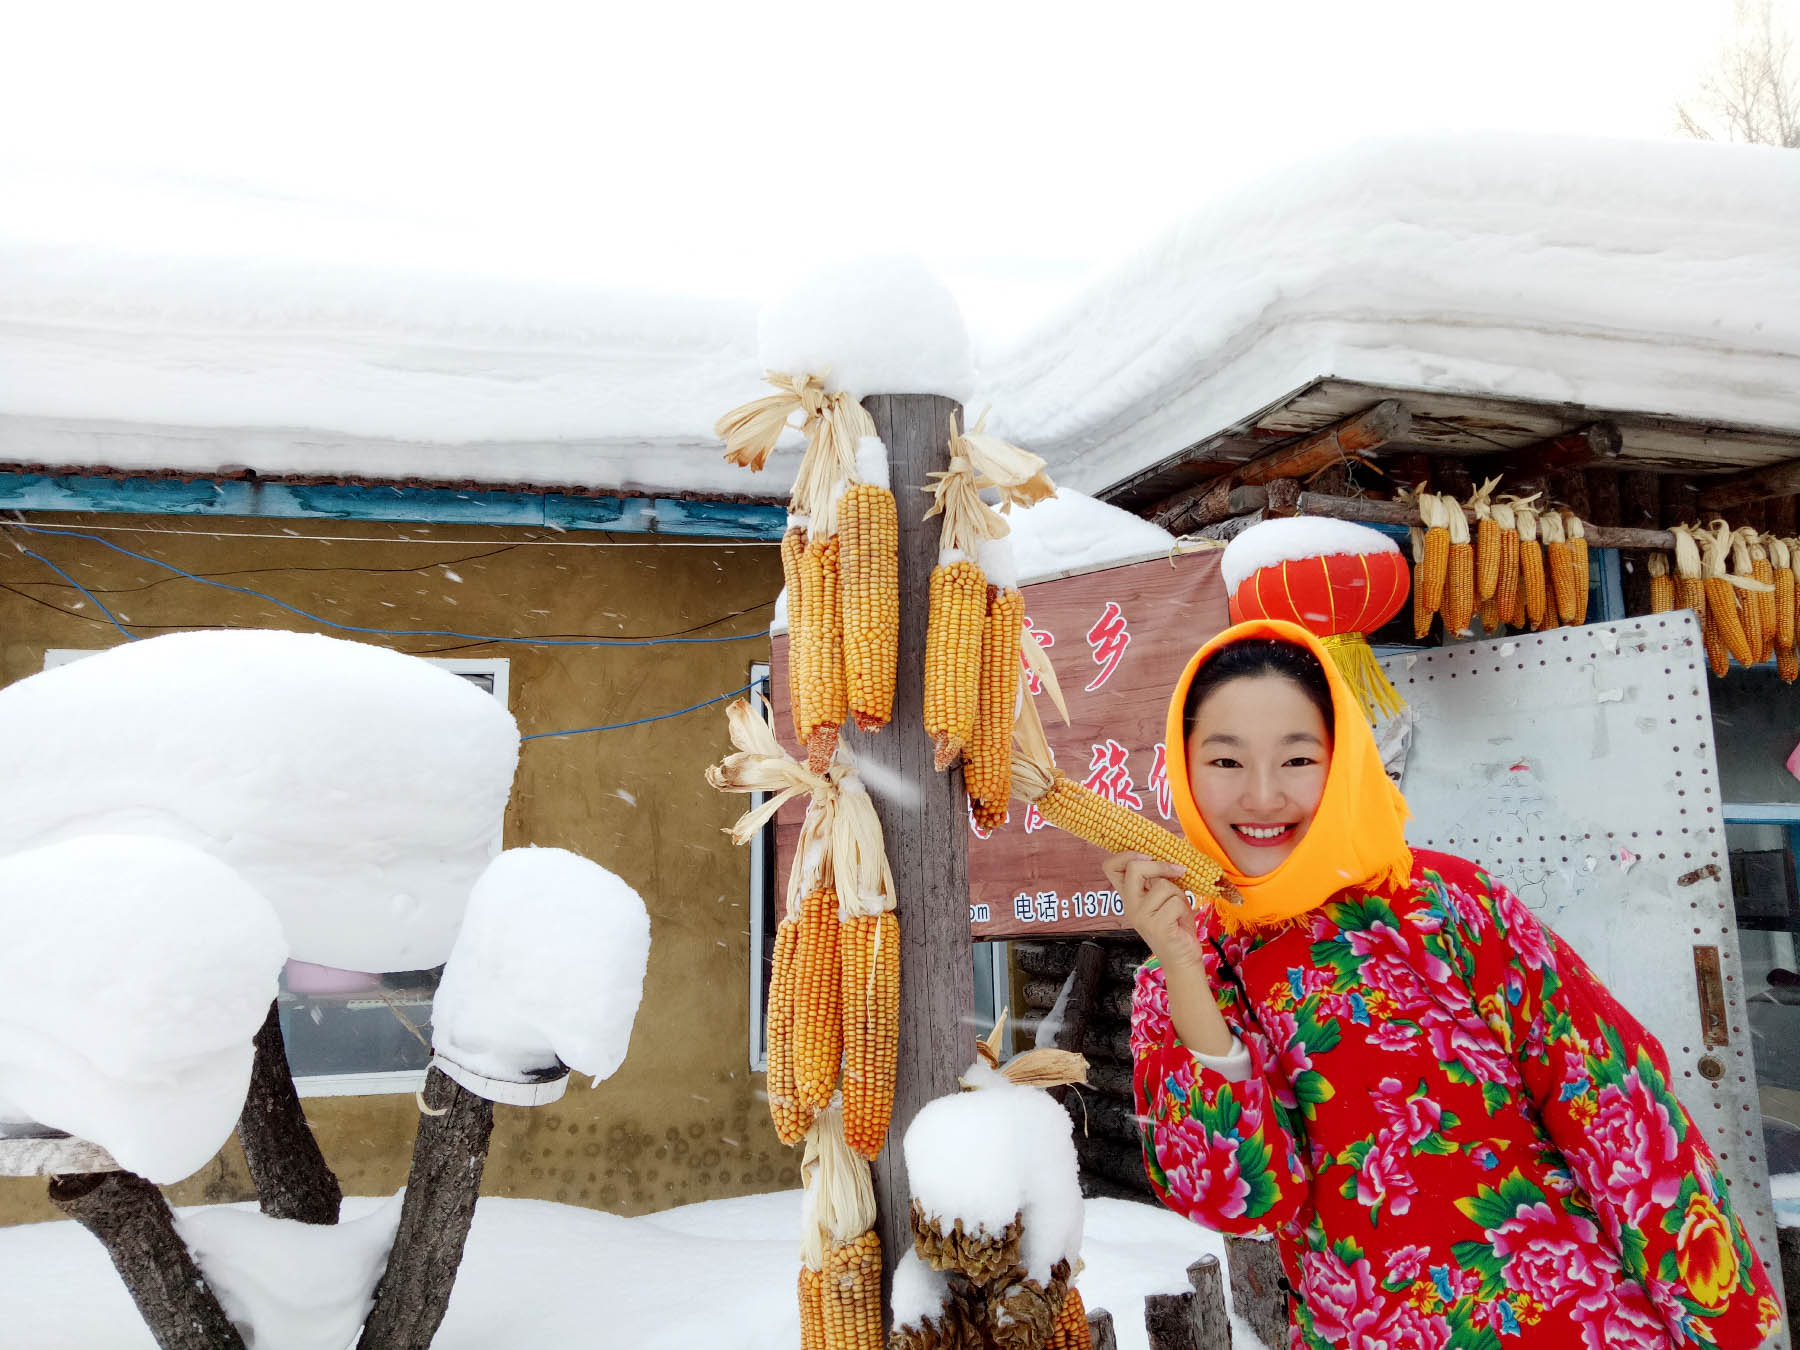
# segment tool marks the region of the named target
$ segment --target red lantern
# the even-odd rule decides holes
[[[1399,713],[1405,705],[1373,657],[1365,636],[1379,629],[1404,606],[1410,591],[1410,571],[1395,542],[1377,531],[1348,522],[1301,517],[1265,521],[1239,534],[1226,549],[1221,566],[1234,623],[1257,618],[1294,622],[1320,637],[1372,723]]]

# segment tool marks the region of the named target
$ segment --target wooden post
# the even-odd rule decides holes
[[[244,1343],[234,1324],[228,1319],[175,1228],[172,1213],[162,1193],[145,1178],[126,1171],[56,1176],[49,1182],[49,1199],[59,1210],[82,1225],[101,1242],[161,1350],[243,1350]]]
[[[1226,1303],[1224,1287],[1218,1260],[1215,1256],[1207,1255],[1189,1266],[1187,1272],[1192,1288],[1191,1319],[1196,1350],[1232,1350],[1232,1326]]]
[[[1064,1013],[1063,1025],[1055,1039],[1056,1048],[1079,1053],[1085,1039],[1092,1009],[1100,994],[1106,967],[1106,951],[1099,943],[1090,940],[1080,943]],[[1072,1089],[1066,1086],[1051,1089],[1051,1095],[1060,1103],[1065,1101]]]
[[[949,418],[959,405],[938,395],[875,395],[863,401],[889,454],[899,520],[899,587],[901,607],[897,685],[891,723],[873,736],[847,729],[848,746],[861,759],[904,781],[916,794],[902,799],[871,784],[896,889],[896,909],[901,931],[901,979],[897,1078],[890,1128],[883,1151],[872,1166],[883,1258],[882,1293],[884,1332],[888,1322],[893,1271],[901,1254],[911,1250],[910,1197],[902,1146],[905,1130],[927,1101],[956,1091],[959,1074],[975,1059],[977,1036],[988,1029],[973,1026],[974,998],[967,855],[970,827],[961,768],[942,774],[933,769],[933,744],[923,729],[922,680],[930,575],[937,561],[941,519],[926,521],[928,474],[948,467]]]
[[[289,1069],[276,999],[253,1041],[255,1051],[251,1081],[237,1129],[249,1172],[257,1188],[261,1212],[272,1217],[324,1225],[337,1223],[342,1191],[306,1121]]]
[[[1088,1323],[1092,1350],[1118,1350],[1116,1333],[1110,1312],[1102,1307],[1088,1310]]]
[[[1271,1350],[1285,1350],[1289,1322],[1283,1283],[1284,1274],[1278,1251],[1273,1241],[1227,1235],[1225,1239],[1233,1308],[1239,1318],[1248,1323],[1255,1334]]]
[[[422,1350],[430,1344],[446,1312],[477,1201],[492,1129],[494,1103],[469,1091],[434,1066],[428,1072],[410,1172],[396,1236],[356,1350]]]

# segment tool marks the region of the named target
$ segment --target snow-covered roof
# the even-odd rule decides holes
[[[990,428],[1046,456],[1059,483],[1094,493],[1322,379],[1800,431],[1800,156],[1759,147],[1492,135],[1383,140],[1275,172],[1258,185],[1212,202],[1021,339],[977,349],[976,409],[993,406]],[[793,475],[789,450],[757,477],[723,463],[711,424],[726,409],[764,392],[753,303],[627,293],[548,274],[520,250],[423,251],[390,228],[293,202],[136,183],[98,200],[53,177],[0,168],[0,194],[19,206],[0,222],[0,463],[395,478],[778,497]]]
[[[1006,350],[985,355],[982,398],[994,405],[993,429],[1046,456],[1061,483],[1095,493],[1326,376],[1403,389],[1466,393],[1800,431],[1800,155],[1761,147],[1498,135],[1388,139],[1282,170],[1235,196],[1211,203]]]

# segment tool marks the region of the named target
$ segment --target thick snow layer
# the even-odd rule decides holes
[[[1074,1259],[1081,1251],[1082,1204],[1069,1115],[1042,1089],[1014,1086],[996,1072],[977,1066],[968,1076],[980,1089],[939,1098],[923,1107],[905,1133],[903,1147],[912,1200],[946,1228],[959,1219],[967,1232],[999,1235],[1017,1215],[1023,1221],[1021,1260],[1031,1277],[1044,1283],[1057,1259]]]
[[[208,471],[244,464],[262,473],[349,474],[616,487],[646,491],[746,492],[746,474],[722,461],[710,424],[723,411],[765,391],[756,354],[756,304],[746,299],[705,300],[603,288],[547,274],[525,255],[502,255],[477,240],[426,240],[390,221],[286,199],[195,184],[78,176],[64,168],[0,163],[0,198],[10,206],[0,224],[0,459]],[[770,471],[790,479],[796,459],[784,451]]]
[[[1167,531],[1127,511],[1059,486],[1056,496],[1026,508],[1014,508],[1007,517],[1012,530],[1004,541],[1010,548],[1013,569],[1021,586],[1167,555],[1175,546],[1175,538]],[[786,589],[778,596],[771,623],[773,632],[787,632]]]
[[[1265,520],[1238,535],[1226,546],[1221,559],[1221,572],[1227,592],[1235,592],[1240,583],[1259,570],[1285,562],[1324,556],[1361,555],[1398,552],[1398,547],[1391,538],[1369,527],[1349,522],[1307,517]]]
[[[276,908],[295,959],[367,972],[427,968],[447,958],[470,888],[497,849],[519,744],[516,724],[500,702],[438,666],[376,646],[290,632],[243,630],[176,634],[128,644],[0,688],[0,742],[8,747],[8,772],[0,777],[0,855],[90,833],[124,833],[165,837],[195,846],[229,864]]]
[[[948,1300],[949,1290],[947,1273],[931,1269],[914,1251],[906,1251],[900,1257],[894,1273],[890,1305],[892,1320],[895,1326],[918,1326],[925,1318],[939,1316]]]
[[[1800,376],[1800,164],[1789,151],[1747,146],[1486,134],[1384,139],[1273,169],[1263,181],[1207,205],[1058,314],[1003,349],[983,353],[980,402],[993,404],[992,429],[1045,456],[1059,482],[1094,492],[1256,412],[1319,377],[1793,429],[1800,426],[1793,390]]]
[[[553,847],[506,850],[490,864],[473,889],[461,930],[433,1003],[433,1047],[454,1061],[485,1075],[512,1080],[559,1060],[599,1081],[612,1075],[625,1057],[640,1000],[650,945],[649,917],[640,896],[612,872],[574,853]]]
[[[432,1350],[538,1350],[603,1344],[636,1350],[789,1350],[800,1341],[794,1286],[799,1236],[799,1191],[700,1204],[634,1220],[546,1202],[488,1197],[479,1201],[455,1291]],[[152,1341],[101,1247],[72,1221],[0,1228],[0,1324],[7,1344],[39,1350],[154,1350]],[[1151,1205],[1114,1200],[1086,1201],[1085,1269],[1076,1282],[1088,1307],[1111,1310],[1121,1350],[1147,1350],[1141,1303],[1146,1293],[1186,1290],[1185,1267],[1207,1253],[1225,1262],[1221,1237]],[[388,1201],[348,1198],[344,1220],[357,1221]],[[1246,1324],[1237,1323],[1235,1344],[1255,1346]]]
[[[181,1180],[208,1162],[234,1129],[249,1084],[253,1036],[266,1017],[286,952],[281,928],[267,901],[231,868],[192,847],[164,839],[97,834],[30,849],[0,860],[0,1054],[0,1115],[34,1119],[105,1147],[122,1166],[163,1184]]]
[[[820,376],[831,390],[846,392],[859,399],[878,393],[931,393],[966,401],[975,382],[970,340],[959,306],[941,279],[916,257],[901,255],[832,264],[808,276],[764,306],[758,318],[759,355],[766,371]]]
[[[267,1217],[254,1209],[233,1207],[196,1208],[177,1213],[176,1226],[225,1312],[253,1350],[344,1350],[355,1341],[383,1271],[401,1214],[402,1192],[354,1220],[333,1225],[318,1225]]]

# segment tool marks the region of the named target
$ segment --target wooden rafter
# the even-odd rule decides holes
[[[1800,495],[1800,459],[1769,467],[1753,470],[1715,480],[1701,492],[1700,505],[1705,511],[1724,511],[1751,502],[1777,498],[1789,498]]]

